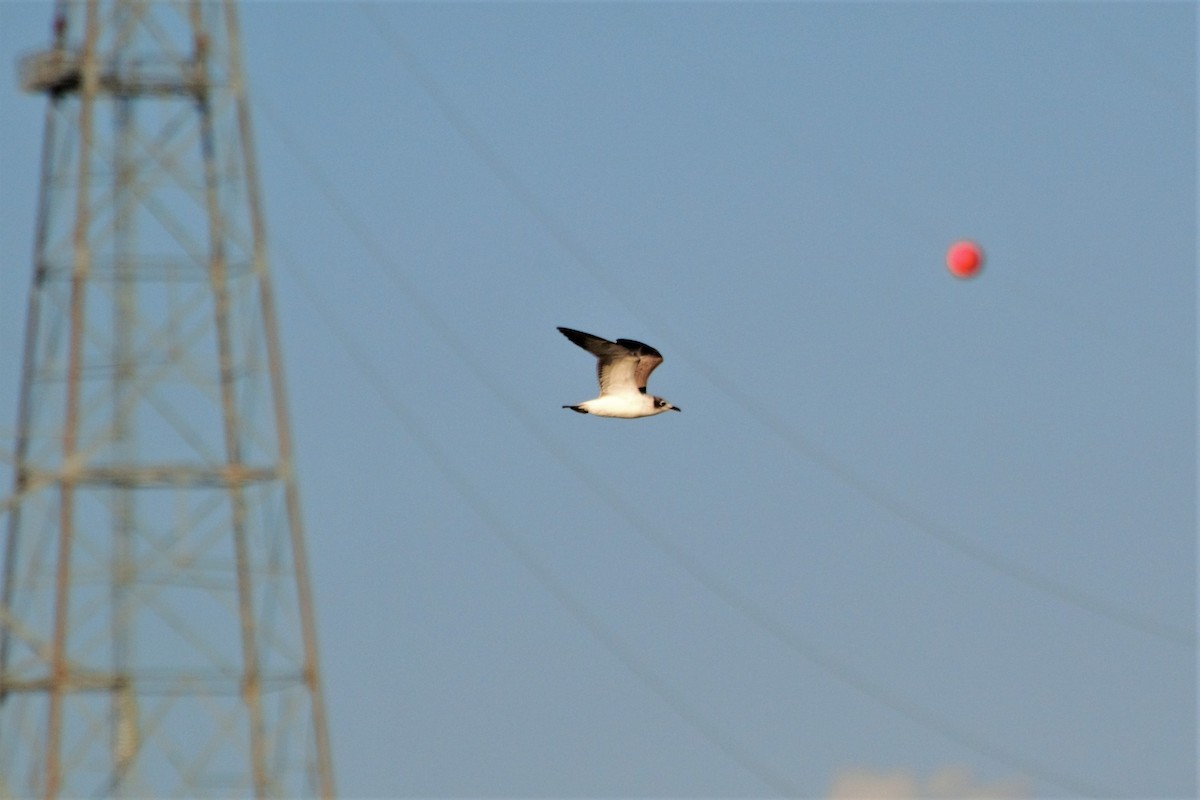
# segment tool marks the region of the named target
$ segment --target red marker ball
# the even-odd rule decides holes
[[[979,246],[968,240],[962,240],[951,245],[946,254],[946,263],[949,270],[955,277],[963,279],[970,278],[976,275],[982,267],[983,259],[983,253]]]

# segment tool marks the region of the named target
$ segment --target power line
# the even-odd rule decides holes
[[[288,254],[286,262],[305,296],[382,403],[486,527],[536,580],[594,639],[681,719],[747,771],[782,796],[795,797],[804,794],[782,774],[758,758],[732,736],[710,721],[688,702],[685,696],[660,675],[618,634],[607,625],[567,588],[510,526],[498,515],[475,485],[419,421],[420,417],[392,389],[367,352],[359,346],[340,318],[314,286],[298,260]]]
[[[944,720],[883,686],[801,637],[708,568],[647,519],[608,482],[556,440],[521,404],[509,395],[447,321],[442,318],[414,283],[402,274],[321,169],[279,117],[260,97],[258,105],[289,151],[378,268],[394,283],[425,322],[522,426],[550,454],[646,540],[668,556],[707,591],[806,660],[903,717],[979,753],[1061,787],[1092,796],[1105,796],[1102,790],[1033,761]],[[603,636],[593,631],[593,625],[603,625],[567,593],[568,602],[559,594],[566,591],[491,510],[467,478],[428,434],[424,433],[415,417],[391,390],[364,351],[354,345],[344,325],[335,321],[330,328],[387,406],[471,506],[513,552],[547,588],[602,643],[611,638],[619,645],[610,651],[637,675],[642,670],[636,657],[610,630]],[[323,320],[336,320],[336,314],[310,285],[304,292],[317,307]],[[663,699],[687,721],[691,718],[676,707],[688,708],[672,689]],[[738,761],[770,785],[778,786],[742,759]]]
[[[798,455],[814,463],[880,509],[899,520],[906,526],[1009,578],[1097,616],[1175,644],[1195,648],[1197,633],[1171,626],[1062,583],[982,545],[967,536],[935,521],[927,514],[865,477],[856,469],[792,427],[786,420],[762,403],[687,343],[689,338],[675,334],[671,326],[616,277],[616,272],[605,268],[538,197],[453,102],[434,76],[418,61],[406,43],[374,5],[360,2],[358,7],[368,16],[375,31],[456,131],[508,191],[523,206],[585,273],[635,316],[662,331],[676,353],[711,384]]]

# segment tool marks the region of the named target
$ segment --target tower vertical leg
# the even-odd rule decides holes
[[[61,749],[64,695],[70,689],[67,650],[71,573],[75,526],[76,461],[79,429],[80,387],[87,288],[91,265],[90,227],[91,223],[91,152],[93,144],[94,108],[98,85],[96,49],[98,28],[97,4],[92,2],[87,5],[85,34],[81,58],[81,88],[80,92],[78,180],[75,202],[73,265],[71,277],[69,336],[65,409],[62,438],[62,473],[59,483],[59,526],[51,657],[50,694],[46,757],[45,796],[52,799],[60,794],[62,780]]]
[[[229,311],[230,307],[223,225],[224,215],[218,191],[216,150],[209,96],[205,93],[198,96],[197,106],[200,119],[201,149],[203,156],[204,191],[209,223],[209,278],[211,283],[217,347],[222,425],[226,463],[229,470],[232,538],[236,568],[243,665],[242,694],[248,710],[251,767],[255,798],[265,797],[267,789],[262,718],[260,672],[250,560],[246,534],[246,505],[239,473],[242,466],[242,453],[234,374],[234,353],[230,333]],[[207,38],[198,26],[195,33],[198,72],[207,77]],[[198,19],[198,3],[192,2],[193,16]]]
[[[284,484],[284,500],[292,553],[295,565],[294,575],[303,649],[303,678],[311,697],[314,723],[315,773],[320,797],[328,799],[334,796],[333,767],[320,674],[316,628],[302,515],[294,474],[289,410],[287,403],[272,284],[267,264],[265,224],[263,220],[251,118],[243,79],[241,36],[234,0],[222,0],[225,6],[226,35],[229,42],[233,74],[237,79],[232,88],[235,102],[238,132],[244,146],[244,176],[249,198],[249,222],[253,240],[252,261],[259,288],[259,303],[265,331],[264,339],[281,473]]]

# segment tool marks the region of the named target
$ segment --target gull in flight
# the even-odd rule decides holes
[[[681,411],[663,398],[647,394],[647,381],[652,371],[663,361],[663,357],[655,348],[635,340],[619,339],[614,342],[583,332],[559,326],[559,331],[571,341],[596,356],[600,391],[599,397],[578,404],[562,406],[580,413],[629,419],[656,415],[670,410]]]

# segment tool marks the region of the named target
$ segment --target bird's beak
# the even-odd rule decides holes
[[[677,411],[681,411],[682,410],[678,407],[673,406],[672,405],[671,410]]]

